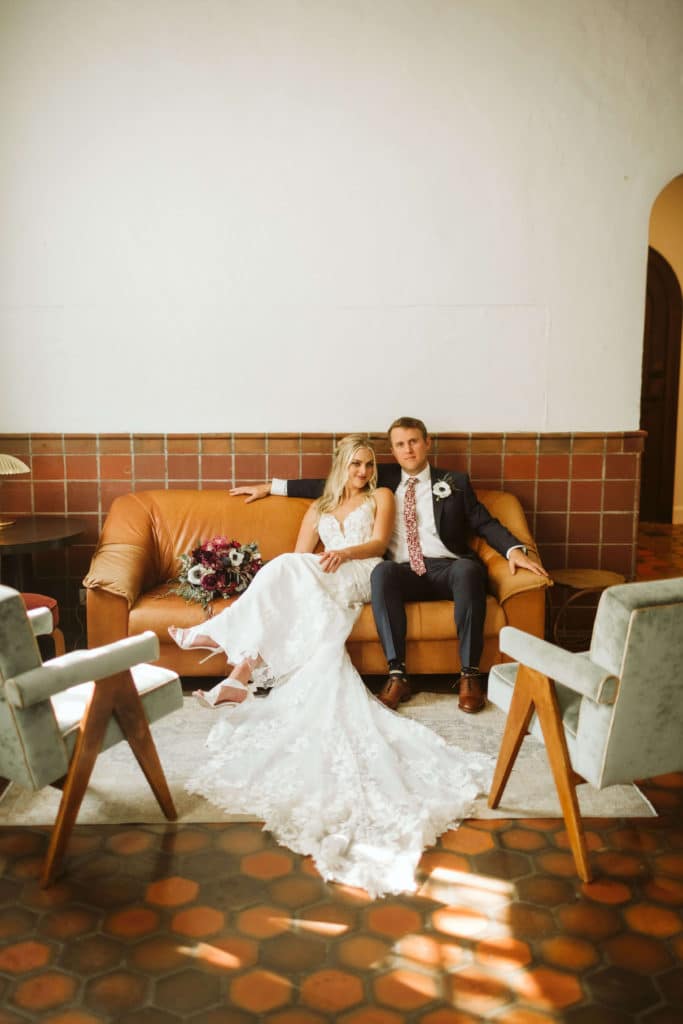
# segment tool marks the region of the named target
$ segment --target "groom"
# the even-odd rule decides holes
[[[378,485],[390,488],[396,495],[397,514],[386,560],[376,566],[371,576],[372,604],[376,625],[390,672],[378,699],[394,710],[412,694],[405,666],[406,636],[405,601],[452,599],[462,667],[459,691],[459,709],[469,713],[479,712],[486,703],[479,665],[483,644],[487,581],[486,568],[467,542],[468,532],[479,534],[497,551],[507,558],[512,574],[520,567],[547,577],[545,569],[527,556],[526,547],[478,502],[467,474],[436,469],[430,465],[431,439],[422,420],[402,416],[389,427],[388,436],[397,465],[378,464]],[[314,499],[322,493],[323,480],[274,480],[270,483],[232,489],[231,494],[248,494],[249,502],[273,493]]]

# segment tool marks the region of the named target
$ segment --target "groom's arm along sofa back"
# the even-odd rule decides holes
[[[161,647],[160,664],[186,676],[221,674],[213,659],[200,666],[201,653],[178,650],[167,634],[168,625],[188,627],[201,622],[205,615],[200,605],[188,602],[176,595],[166,596],[168,582],[178,572],[178,556],[219,534],[243,543],[256,541],[265,561],[294,548],[301,520],[310,502],[306,499],[273,497],[250,503],[220,491],[158,490],[126,494],[114,500],[84,583],[87,589],[88,646],[93,647],[151,629],[158,635]],[[484,650],[481,666],[484,671],[501,660],[497,638],[502,627],[509,624],[541,637],[544,631],[546,580],[522,569],[512,576],[505,559],[478,536],[471,543],[488,568],[489,583]],[[411,674],[452,673],[460,666],[451,602],[445,601],[409,603],[407,665]],[[365,605],[346,646],[359,672],[380,675],[387,669],[369,605]],[[518,498],[504,491],[481,491],[477,494],[493,515],[534,552],[536,548]],[[213,609],[216,614],[227,602],[216,600]]]

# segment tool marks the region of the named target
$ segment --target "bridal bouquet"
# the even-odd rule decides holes
[[[242,545],[238,541],[219,536],[203,543],[189,553],[178,555],[181,567],[177,577],[171,581],[172,585],[167,594],[177,594],[187,600],[200,603],[205,611],[209,610],[212,600],[236,596],[244,592],[255,575],[262,568],[263,563],[257,544],[253,542]]]

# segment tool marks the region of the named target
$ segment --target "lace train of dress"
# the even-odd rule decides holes
[[[420,724],[385,708],[367,689],[348,656],[344,643],[369,592],[370,572],[379,559],[346,561],[336,573],[323,573],[316,555],[293,554],[277,557],[258,573],[247,592],[227,610],[196,629],[218,641],[232,662],[260,654],[276,684],[265,702],[250,696],[238,706],[211,712],[221,716],[206,741],[212,756],[186,788],[232,813],[254,814],[280,842],[300,854],[311,855],[323,878],[365,888],[371,895],[415,890],[415,868],[423,850],[448,828],[459,824],[477,795],[486,790],[493,768],[490,757],[463,753]],[[349,514],[343,527],[331,514],[320,516],[319,533],[327,549],[365,542],[372,535],[373,507],[368,501]]]

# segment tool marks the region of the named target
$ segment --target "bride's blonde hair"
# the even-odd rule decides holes
[[[373,473],[364,491],[370,496],[377,486],[377,469],[375,453],[367,435],[361,434],[350,434],[341,439],[334,451],[332,467],[325,483],[323,494],[317,501],[317,508],[319,513],[331,512],[342,502],[348,477],[348,468],[357,451],[361,449],[366,449],[371,453],[373,461]]]

